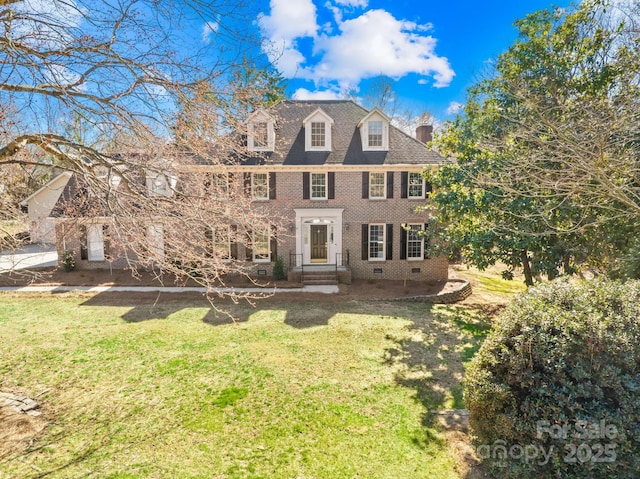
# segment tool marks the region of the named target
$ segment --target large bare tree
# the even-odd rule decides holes
[[[129,259],[132,267],[146,266],[161,274],[170,273],[211,287],[226,272],[246,272],[239,262],[228,262],[229,251],[215,245],[240,242],[250,247],[257,231],[268,231],[278,219],[266,217],[244,194],[235,194],[238,178],[227,174],[234,166],[227,158],[237,157],[243,142],[228,127],[244,125],[234,102],[251,103],[245,97],[264,97],[263,84],[237,91],[230,86],[238,66],[249,63],[246,51],[257,51],[258,39],[247,37],[245,21],[255,15],[240,1],[109,0],[0,0],[0,21],[4,30],[0,38],[0,101],[2,105],[0,149],[0,168],[53,164],[75,174],[66,209],[57,213],[76,221],[68,230],[78,232],[98,217],[107,222],[110,247]],[[212,186],[221,180],[212,171],[225,175],[228,191],[223,197],[212,192]]]

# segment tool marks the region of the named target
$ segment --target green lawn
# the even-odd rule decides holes
[[[234,323],[199,298],[139,296],[58,294],[37,297],[0,294],[0,390],[38,396],[50,425],[26,453],[0,459],[0,479],[4,477],[190,478],[458,478],[454,461],[430,409],[461,406],[462,363],[473,355],[487,330],[482,314],[461,306],[436,306],[399,302],[307,302],[294,302],[283,296],[258,303],[255,309],[245,305],[223,304],[239,321]]]

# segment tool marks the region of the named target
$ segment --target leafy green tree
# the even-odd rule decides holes
[[[630,232],[640,228],[640,86],[640,39],[635,28],[633,12],[610,7],[603,1],[591,0],[572,10],[541,10],[515,23],[521,33],[517,42],[497,60],[494,74],[472,87],[462,115],[446,125],[437,142],[439,149],[455,158],[452,164],[440,169],[431,179],[437,191],[431,198],[442,224],[442,235],[450,244],[459,246],[471,262],[482,268],[501,260],[511,267],[523,266],[528,285],[540,273],[553,277],[560,272],[571,273],[578,261],[607,266],[626,248]]]

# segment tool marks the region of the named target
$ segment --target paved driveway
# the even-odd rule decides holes
[[[30,244],[22,247],[16,250],[0,252],[0,273],[13,270],[34,269],[56,266],[57,262],[57,253],[54,246]]]

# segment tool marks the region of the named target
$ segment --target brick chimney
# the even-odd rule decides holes
[[[417,140],[423,143],[427,143],[432,141],[433,125],[419,125],[416,130],[416,136]]]

